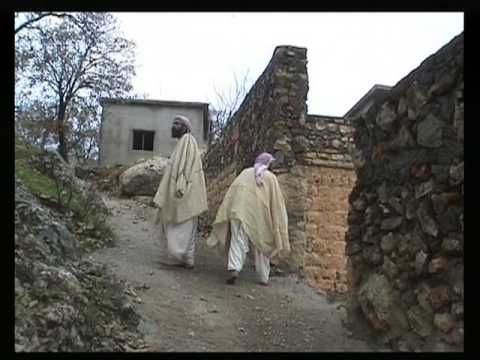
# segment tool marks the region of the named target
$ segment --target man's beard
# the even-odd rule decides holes
[[[171,132],[171,136],[174,138],[179,138],[183,135],[183,131],[181,129],[173,128],[172,128]]]

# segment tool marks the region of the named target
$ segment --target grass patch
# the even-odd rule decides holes
[[[37,148],[30,146],[27,145],[23,143],[17,138],[15,140],[15,159],[17,160],[26,159],[34,155],[41,153],[41,150]]]
[[[54,198],[57,194],[54,180],[34,169],[27,163],[28,159],[36,155],[41,153],[41,150],[24,144],[17,136],[15,139],[15,175],[22,181],[29,191],[38,196],[42,195]]]
[[[38,196],[40,195],[47,196],[51,198],[56,198],[57,194],[56,187],[54,180],[41,173],[35,169],[31,167],[26,163],[26,159],[15,159],[15,175],[22,180],[25,185],[29,191]]]
[[[69,181],[69,177],[61,175],[61,178],[56,178],[53,171],[47,170],[46,172],[37,170],[35,165],[30,162],[37,156],[43,153],[40,149],[26,145],[16,139],[15,146],[15,176],[20,179],[30,193],[40,198],[44,204],[72,217],[74,228],[83,227],[84,229],[78,235],[85,248],[93,248],[98,247],[98,241],[93,241],[92,238],[102,240],[101,243],[108,244],[114,242],[114,234],[112,230],[106,222],[107,215],[100,211],[91,204],[87,194],[78,191],[73,182]]]

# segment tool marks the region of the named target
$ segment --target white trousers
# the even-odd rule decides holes
[[[194,258],[195,244],[198,222],[198,217],[193,217],[193,218],[181,223],[163,225],[161,219],[158,224],[160,240],[163,249],[166,250],[167,256],[170,262],[194,266]]]
[[[249,240],[248,236],[245,232],[240,221],[235,219],[230,220],[231,236],[230,247],[229,249],[227,270],[233,270],[240,272],[244,266],[248,251],[249,251]],[[270,268],[270,263],[269,258],[264,255],[252,244],[254,250],[255,264],[255,268],[261,282],[268,283]]]

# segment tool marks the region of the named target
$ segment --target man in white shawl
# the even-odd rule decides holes
[[[205,182],[200,153],[196,140],[191,134],[191,124],[189,119],[181,115],[177,115],[174,119],[172,129],[172,137],[179,139],[172,153],[153,201],[159,208],[156,221],[159,239],[168,257],[160,262],[165,266],[180,266],[189,269],[194,268],[194,254],[198,220],[198,216],[207,209],[207,198]]]
[[[270,269],[270,259],[276,257],[280,258],[286,256],[290,250],[288,234],[288,221],[285,203],[277,178],[268,168],[274,159],[269,153],[262,153],[256,158],[254,166],[246,169],[241,172],[230,186],[220,207],[212,227],[212,231],[207,241],[207,245],[211,247],[222,245],[228,249],[228,260],[227,269],[230,274],[227,280],[227,284],[234,284],[244,265],[248,251],[253,248],[256,271],[261,285],[268,285]]]

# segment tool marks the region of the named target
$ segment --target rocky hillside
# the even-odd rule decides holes
[[[54,153],[41,153],[17,144],[16,149],[15,184],[15,351],[132,351],[145,346],[137,330],[139,319],[126,295],[131,291],[126,283],[116,279],[107,268],[92,261],[88,256],[88,251],[113,244],[114,240],[110,228],[106,222],[107,210],[99,194],[87,183],[75,177],[73,171]]]

